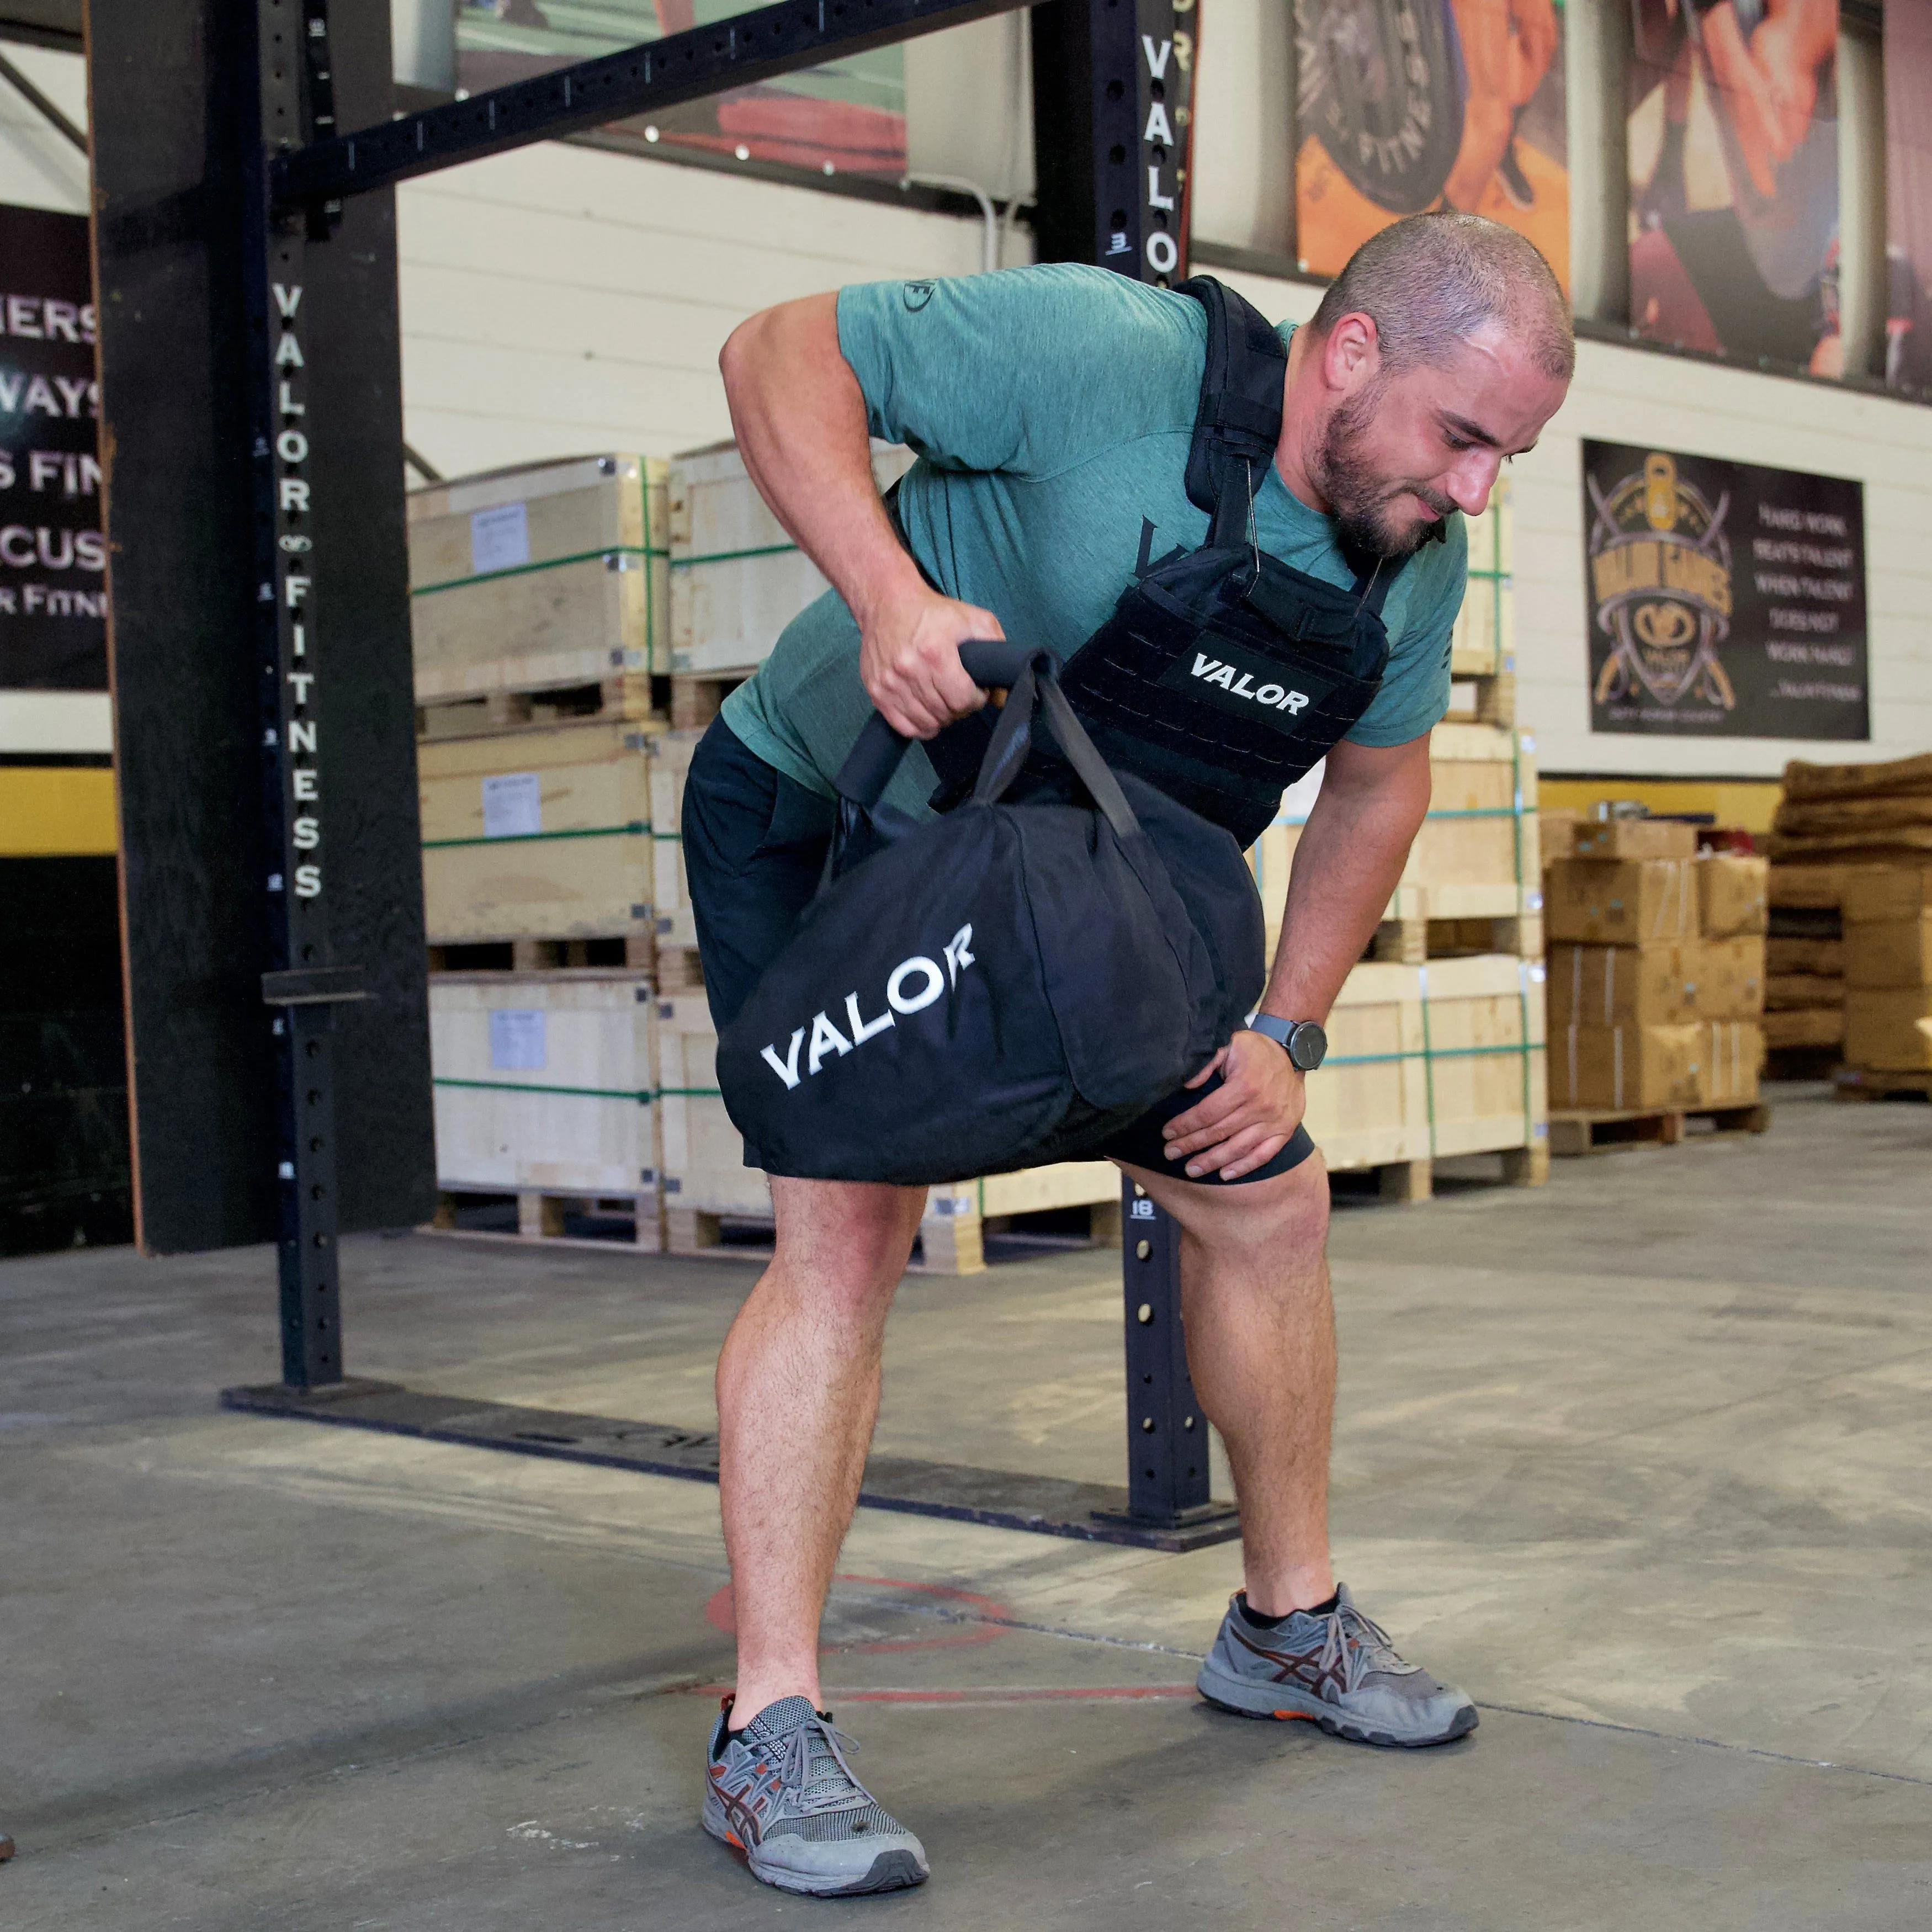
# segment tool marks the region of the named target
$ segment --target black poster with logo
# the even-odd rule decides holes
[[[1869,738],[1862,486],[1860,482],[1588,440],[1583,444],[1586,603],[1593,731],[1864,741]]]
[[[103,691],[106,688],[105,556],[96,431],[98,406],[88,221],[86,217],[0,205],[0,688]]]

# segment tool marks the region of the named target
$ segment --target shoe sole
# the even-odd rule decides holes
[[[1424,1748],[1454,1742],[1477,1729],[1480,1717],[1473,1705],[1461,1706],[1444,1730],[1420,1736],[1401,1736],[1352,1722],[1331,1706],[1287,1691],[1284,1687],[1253,1685],[1204,1666],[1197,1678],[1196,1689],[1207,1703],[1234,1715],[1262,1720],[1311,1722],[1328,1733],[1342,1739],[1386,1748]]]
[[[706,1815],[700,1820],[704,1829],[737,1856],[754,1877],[769,1886],[797,1894],[829,1898],[864,1896],[913,1888],[926,1882],[930,1874],[910,1851],[901,1849],[880,1852],[863,1874],[854,1880],[836,1880],[830,1875],[803,1874],[760,1859],[746,1848],[736,1833]]]

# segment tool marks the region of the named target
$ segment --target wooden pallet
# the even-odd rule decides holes
[[[752,675],[757,667],[748,666],[700,673],[674,672],[669,680],[668,711],[670,728],[674,730],[700,730],[708,726],[716,716],[726,696]]]
[[[1541,959],[1546,950],[1542,914],[1526,911],[1512,916],[1442,919],[1406,916],[1385,920],[1378,926],[1366,956],[1372,960],[1406,964],[1420,964],[1432,959],[1463,957],[1478,954],[1502,953],[1532,959]]]
[[[422,1232],[470,1239],[543,1244],[548,1246],[606,1251],[626,1246],[644,1252],[661,1252],[664,1245],[663,1230],[656,1193],[588,1195],[521,1190],[514,1193],[517,1228],[461,1225],[466,1211],[474,1222],[480,1218],[476,1211],[513,1198],[494,1190],[446,1186],[439,1190],[438,1206],[431,1220]],[[568,1219],[573,1215],[632,1222],[634,1232],[628,1242],[566,1232]]]
[[[985,1271],[986,1238],[1012,1234],[1040,1240],[1066,1238],[1048,1224],[1066,1210],[1058,1209],[982,1217],[970,1214],[928,1215],[922,1220],[911,1271],[960,1276]],[[769,1221],[671,1206],[665,1214],[665,1251],[680,1256],[769,1261],[772,1253]],[[1120,1244],[1120,1215],[1118,1199],[1085,1204],[1089,1245],[1117,1247]]]
[[[1468,672],[1458,670],[1452,662],[1452,692],[1467,688],[1472,694],[1473,703],[1458,704],[1452,696],[1451,708],[1445,715],[1445,722],[1513,728],[1516,722],[1516,675],[1514,668]]]
[[[1365,1191],[1348,1184],[1363,1180],[1372,1182],[1377,1196],[1385,1202],[1414,1204],[1434,1198],[1436,1162],[1426,1157],[1330,1171],[1330,1183],[1342,1178],[1346,1184],[1337,1192],[1345,1197]],[[1540,1141],[1531,1145],[1490,1151],[1497,1152],[1502,1164],[1502,1184],[1514,1186],[1541,1186],[1549,1178],[1550,1149],[1546,1142]]]
[[[425,739],[502,734],[583,722],[662,723],[669,698],[667,680],[642,672],[622,672],[593,682],[554,688],[508,688],[484,694],[420,700],[416,708],[417,735]]]
[[[1761,1078],[1768,1081],[1813,1081],[1831,1078],[1842,1070],[1842,1048],[1838,1046],[1816,1046],[1769,1047]]]
[[[1932,1100],[1932,1072],[1888,1072],[1856,1068],[1843,1068],[1837,1073],[1834,1082],[1835,1098],[1842,1102],[1864,1102],[1892,1098],[1904,1098]]]
[[[1760,1102],[1726,1107],[1552,1112],[1550,1117],[1550,1154],[1556,1157],[1571,1157],[1621,1150],[1636,1147],[1676,1145],[1688,1138],[1690,1121],[1708,1122],[1698,1137],[1763,1133],[1769,1129],[1771,1108]]]
[[[654,939],[647,933],[600,938],[532,939],[431,944],[427,950],[430,973],[499,970],[515,972],[621,968],[657,974],[659,952]]]

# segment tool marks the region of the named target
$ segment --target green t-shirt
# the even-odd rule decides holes
[[[1195,300],[1090,266],[1058,263],[959,279],[848,286],[838,294],[839,346],[860,384],[873,436],[910,446],[920,458],[899,488],[899,514],[914,556],[948,595],[994,612],[1010,639],[1070,657],[1109,616],[1137,568],[1205,541],[1208,518],[1187,499],[1184,479],[1205,358],[1206,313]],[[860,631],[841,598],[830,591],[788,625],[755,677],[730,695],[722,714],[734,733],[758,755],[809,789],[830,796],[834,776],[872,710],[859,674]],[[1451,516],[1444,542],[1425,544],[1396,580],[1382,613],[1392,644],[1382,688],[1349,738],[1367,746],[1402,744],[1429,730],[1448,709],[1450,630],[1464,594],[1467,544],[1460,516]],[[1344,588],[1354,581],[1327,517],[1298,501],[1270,465],[1255,496],[1256,534],[1261,548],[1292,567]],[[904,810],[920,811],[937,780],[915,747],[887,796]]]

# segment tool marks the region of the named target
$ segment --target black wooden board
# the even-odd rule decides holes
[[[97,289],[110,575],[110,651],[116,722],[139,1237],[150,1252],[178,1252],[272,1240],[278,1232],[270,1015],[261,999],[268,942],[263,894],[274,862],[264,838],[243,351],[243,134],[233,118],[253,91],[235,64],[248,54],[252,0],[95,0],[91,10]],[[317,638],[330,674],[320,694],[321,784],[329,804],[332,938],[337,960],[360,965],[374,998],[338,1014],[336,1116],[343,1228],[412,1224],[434,1204],[434,1166],[406,573],[393,200],[380,194],[352,202],[334,239],[310,250],[306,338],[322,350],[310,366],[316,555],[334,566],[316,584]],[[351,126],[388,118],[391,91],[386,0],[339,0],[329,14],[338,104]]]
[[[279,1384],[225,1390],[221,1401],[230,1409],[304,1419],[544,1457],[716,1482],[719,1447],[715,1434],[644,1421],[541,1409],[416,1391],[380,1382],[350,1381],[306,1392]],[[873,1455],[867,1462],[859,1499],[861,1506],[949,1518],[1042,1534],[1181,1552],[1238,1537],[1239,1521],[1232,1504],[1211,1504],[1172,1528],[1134,1521],[1126,1488],[1025,1474]]]

